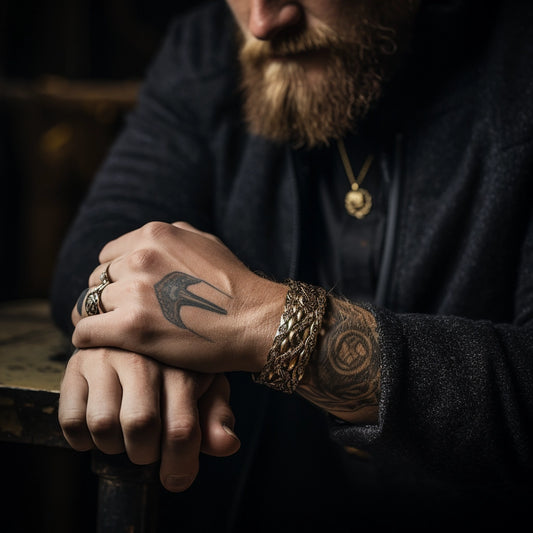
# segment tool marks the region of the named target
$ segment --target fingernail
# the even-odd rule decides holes
[[[228,426],[224,424],[222,426],[225,432],[233,438],[237,440],[239,440],[239,439],[233,430]]]
[[[192,484],[192,480],[191,476],[187,475],[169,475],[166,479],[165,487],[171,491],[182,491],[188,488]]]

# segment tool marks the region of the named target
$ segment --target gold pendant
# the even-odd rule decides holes
[[[352,190],[348,191],[345,197],[345,207],[348,213],[355,218],[362,219],[369,213],[372,207],[372,197],[366,189],[360,188],[358,184],[354,183],[352,186]]]

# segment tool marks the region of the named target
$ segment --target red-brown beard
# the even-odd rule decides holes
[[[354,25],[341,35],[324,24],[278,40],[262,41],[242,36],[239,56],[242,72],[242,87],[244,94],[244,114],[250,132],[280,143],[289,143],[294,147],[328,145],[330,141],[342,138],[366,116],[373,103],[380,98],[384,83],[397,67],[407,41],[416,3],[411,0],[393,0],[397,9],[386,6],[380,8],[387,12],[387,18],[369,8],[353,17]],[[306,68],[306,57],[311,60],[316,53],[326,58],[320,69],[310,74]]]

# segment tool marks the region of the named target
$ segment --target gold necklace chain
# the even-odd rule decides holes
[[[360,187],[369,170],[374,158],[372,154],[367,157],[361,169],[357,178],[355,178],[345,147],[344,143],[341,139],[337,141],[338,148],[345,171],[352,188],[348,191],[345,197],[345,207],[348,213],[358,219],[363,219],[370,211],[372,207],[372,197],[368,190]]]

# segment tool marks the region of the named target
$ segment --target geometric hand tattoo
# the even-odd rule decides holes
[[[209,340],[186,326],[182,320],[180,315],[182,307],[186,306],[190,306],[211,311],[220,314],[226,315],[227,311],[213,303],[189,291],[187,287],[200,283],[204,283],[226,296],[231,297],[213,285],[205,281],[182,272],[171,272],[154,285],[155,293],[161,307],[163,314],[168,321],[183,329],[187,330],[207,340]]]

